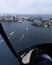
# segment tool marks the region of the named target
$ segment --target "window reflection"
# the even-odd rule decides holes
[[[34,49],[30,50],[27,54],[25,53],[21,55],[22,61],[25,65],[26,64],[30,62],[30,58],[32,53]]]

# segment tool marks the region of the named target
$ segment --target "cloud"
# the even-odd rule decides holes
[[[52,0],[36,0],[30,4],[29,7],[30,12],[37,14],[52,14]]]
[[[11,13],[24,14],[52,14],[51,10],[52,12],[52,0],[0,0],[0,13]]]

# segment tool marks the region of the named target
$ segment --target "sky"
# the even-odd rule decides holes
[[[0,0],[0,14],[52,14],[52,0]]]

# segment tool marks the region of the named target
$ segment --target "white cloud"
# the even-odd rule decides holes
[[[45,14],[43,13],[48,14],[52,14],[52,0],[0,0],[0,13],[11,13],[24,14]]]

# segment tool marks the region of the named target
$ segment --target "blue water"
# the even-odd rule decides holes
[[[36,27],[32,26],[32,22],[24,21],[23,23],[13,22],[8,23],[10,22],[2,22],[3,27],[12,45],[18,54],[19,50],[20,51],[30,47],[31,46],[38,44],[47,43],[52,43],[52,28]],[[19,65],[19,63],[11,52],[7,45],[6,45],[5,41],[1,41],[1,40],[3,40],[2,36],[0,34],[0,39],[1,43],[0,41],[0,64],[3,65]]]
[[[6,45],[5,41],[1,42],[0,43],[0,65],[20,65],[18,61],[11,52],[7,45]],[[4,38],[1,37],[1,34],[0,37],[1,39],[0,40]]]

